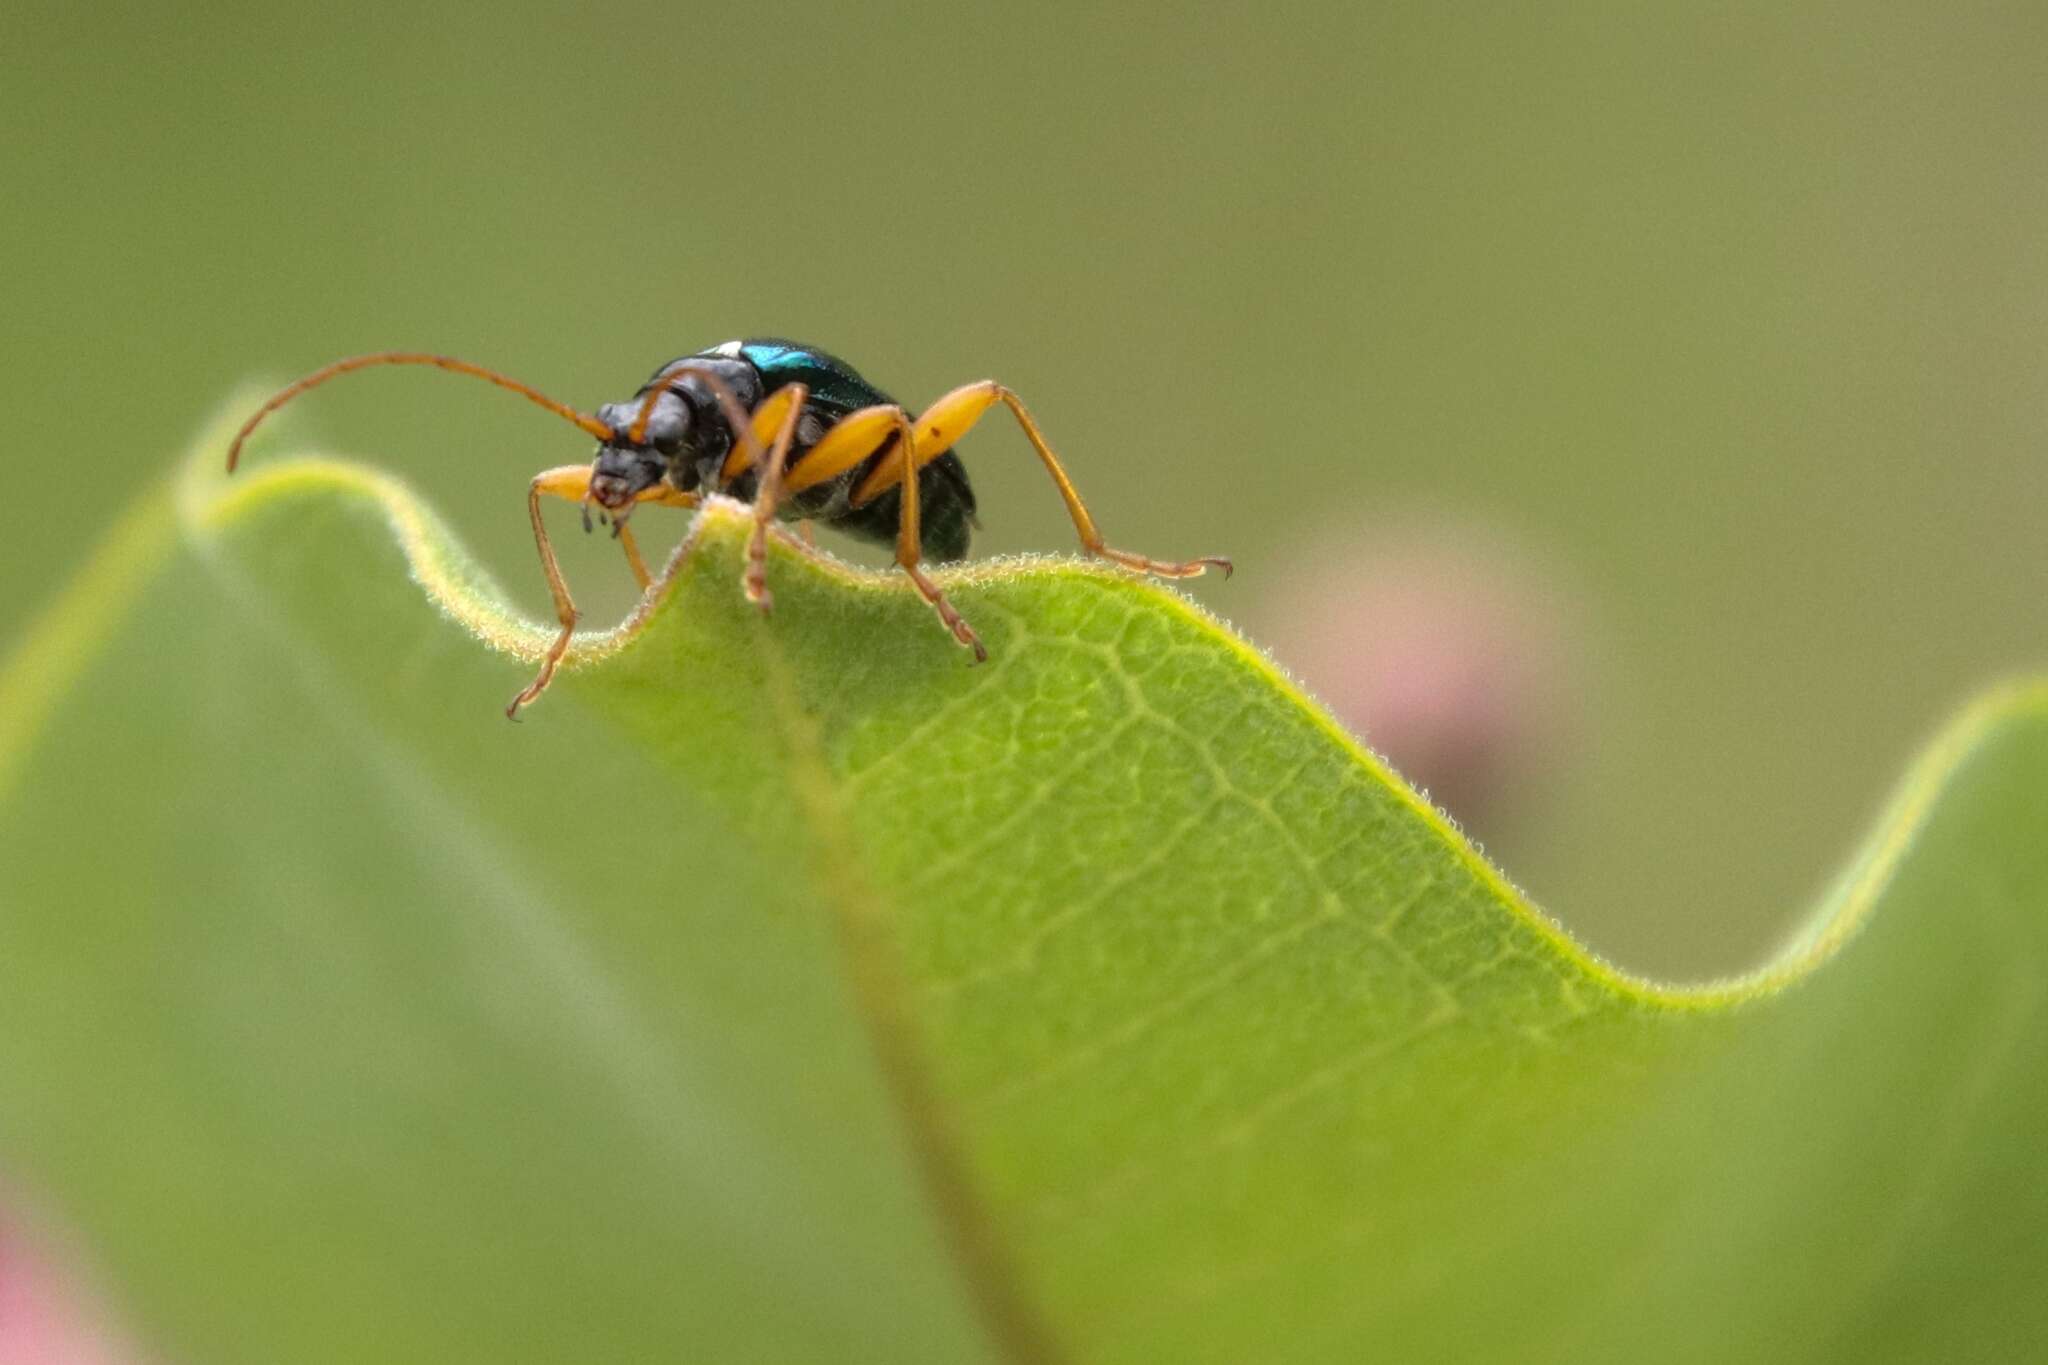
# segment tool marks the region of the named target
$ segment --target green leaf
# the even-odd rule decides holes
[[[223,485],[211,432],[177,486],[145,498],[0,673],[0,1163],[157,1356],[218,1362],[394,1359],[1813,1360],[2024,1359],[2048,1341],[2044,929],[2048,927],[2048,683],[2012,685],[1968,710],[1915,767],[1872,838],[1784,953],[1749,978],[1688,990],[1637,980],[1595,959],[1525,901],[1449,825],[1224,629],[1157,587],[1063,560],[983,564],[945,580],[993,656],[971,669],[905,586],[776,545],[765,621],[738,594],[743,513],[710,506],[651,603],[620,629],[583,638],[562,681],[516,728],[498,714],[546,641],[400,484],[337,461],[273,462]]]

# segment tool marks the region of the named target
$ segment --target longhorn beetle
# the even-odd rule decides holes
[[[532,478],[528,500],[533,533],[561,627],[534,680],[513,698],[505,713],[511,717],[546,690],[567,648],[579,618],[541,516],[544,495],[580,503],[587,532],[593,503],[609,522],[643,591],[653,581],[627,522],[640,503],[692,509],[711,491],[752,502],[754,521],[743,579],[745,595],[765,612],[773,605],[765,580],[766,534],[771,519],[815,520],[865,540],[894,544],[896,561],[956,640],[983,662],[987,650],[920,564],[964,559],[975,522],[976,500],[955,446],[960,438],[999,402],[1013,415],[1054,481],[1087,553],[1154,576],[1183,579],[1232,564],[1223,556],[1168,563],[1108,546],[1043,434],[1015,393],[992,379],[960,386],[915,416],[861,377],[849,364],[815,347],[778,339],[733,340],[660,366],[632,398],[586,415],[498,372],[448,356],[388,351],[338,360],[296,381],[265,401],[234,436],[226,462],[231,473],[249,436],[269,414],[311,388],[348,372],[384,365],[425,365],[481,379],[521,395],[582,429],[600,442],[590,463],[552,468]]]

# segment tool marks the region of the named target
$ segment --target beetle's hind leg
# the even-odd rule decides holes
[[[549,649],[534,680],[516,695],[506,709],[507,717],[516,719],[519,710],[539,697],[549,685],[571,641],[579,616],[547,533],[541,509],[543,495],[580,503],[588,496],[592,470],[590,465],[573,465],[547,470],[532,479],[528,497],[530,518],[539,555],[562,630]],[[652,585],[652,578],[630,530],[621,522],[616,529],[628,562],[643,591]],[[639,500],[686,508],[697,505],[697,497],[658,486],[642,494]]]
[[[1230,575],[1233,563],[1226,557],[1210,556],[1184,561],[1162,561],[1107,545],[1076,489],[1033,418],[1015,393],[992,379],[958,387],[932,404],[915,422],[916,465],[923,466],[949,449],[999,401],[1009,409],[1060,491],[1083,547],[1088,553],[1150,575],[1175,579],[1199,576],[1212,566]],[[873,472],[853,496],[855,507],[879,495],[901,475],[892,462]],[[915,481],[905,478],[906,488]]]
[[[972,627],[951,604],[937,584],[924,573],[917,562],[905,562],[899,549],[899,565],[959,644],[972,651],[976,663],[986,662],[989,654]]]
[[[921,570],[921,520],[917,469],[925,462],[918,458],[915,426],[905,414],[898,434],[895,454],[884,462],[883,468],[894,468],[900,473],[902,492],[898,531],[897,562],[958,643],[972,651],[977,663],[986,662],[988,652],[975,631],[956,610],[935,582]]]

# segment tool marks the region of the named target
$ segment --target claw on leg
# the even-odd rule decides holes
[[[903,564],[902,567],[925,600],[934,610],[958,643],[972,651],[976,663],[985,663],[988,657],[987,650],[971,626],[952,605],[938,586],[915,564]]]
[[[1168,562],[1116,549],[1099,542],[1084,547],[1096,556],[1152,576],[1173,579],[1185,579],[1201,576],[1210,568],[1219,569],[1227,579],[1232,574],[1234,566],[1229,558],[1218,556],[1202,557],[1182,562]]]
[[[560,633],[546,655],[534,680],[518,693],[507,706],[505,713],[508,719],[517,720],[519,711],[526,705],[537,699],[548,687],[570,643],[579,617],[573,610],[569,618],[564,622]]]
[[[773,597],[766,584],[767,537],[782,493],[788,452],[810,391],[804,384],[791,384],[777,391],[754,415],[757,424],[772,420],[778,423],[760,476],[753,507],[754,519],[747,549],[747,562],[743,577],[743,589],[748,599],[765,615],[772,611]],[[770,404],[781,404],[779,413]]]
[[[743,578],[743,590],[749,601],[765,615],[772,613],[774,602],[773,595],[766,583],[765,560],[766,551],[765,534],[758,529],[750,538],[748,550],[748,563]]]

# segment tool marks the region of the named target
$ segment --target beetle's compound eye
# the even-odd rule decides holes
[[[671,395],[664,395],[651,411],[645,430],[645,444],[667,456],[679,452],[690,430],[691,412],[686,405]]]
[[[689,435],[693,415],[687,403],[672,392],[662,392],[648,413],[640,445],[672,456],[678,452]],[[606,404],[598,409],[598,418],[615,432],[614,445],[622,447],[631,446],[630,433],[639,416],[643,398],[637,397],[627,402]]]

